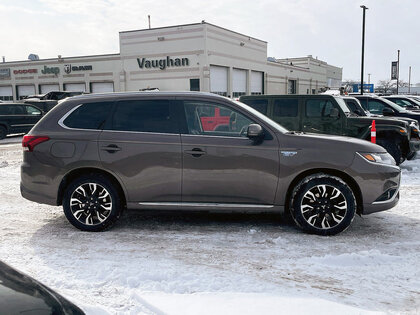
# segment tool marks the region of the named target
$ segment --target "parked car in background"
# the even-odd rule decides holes
[[[35,106],[26,104],[16,103],[0,103],[0,139],[4,139],[8,134],[21,133],[27,133],[42,117],[43,113],[40,109]]]
[[[137,93],[113,93],[72,97],[60,103],[23,138],[24,155],[21,167],[21,193],[25,198],[36,202],[63,206],[64,212],[70,223],[81,230],[100,231],[112,225],[120,216],[124,208],[142,209],[228,211],[273,211],[290,213],[297,225],[307,232],[323,235],[337,234],[348,227],[356,214],[367,214],[392,208],[399,201],[400,170],[391,156],[380,146],[358,139],[336,136],[290,132],[257,111],[243,104],[215,94],[187,92],[180,93],[141,92]],[[200,114],[210,109],[228,110],[230,119],[225,128],[204,129]]]
[[[351,95],[357,98],[361,104],[363,108],[369,111],[370,113],[375,114],[387,116],[404,117],[414,119],[420,122],[420,113],[407,110],[391,101],[384,98],[373,95],[365,95],[355,94]]]
[[[83,315],[84,313],[81,309],[48,287],[28,276],[0,261],[0,309],[2,314],[52,314],[75,315]]]
[[[83,94],[87,94],[84,92],[80,92],[60,91],[52,91],[45,94],[35,95],[28,96],[25,100],[24,98],[24,103],[28,104],[32,104],[38,107],[44,111],[45,113],[49,111],[55,106],[56,106],[58,102],[69,97],[75,96]]]
[[[348,96],[343,96],[343,100],[344,99],[351,112],[355,115],[363,117],[365,116],[374,118],[377,117],[381,117],[381,119],[389,119],[403,121],[408,123],[410,130],[409,134],[410,142],[410,150],[406,157],[408,161],[416,157],[418,149],[417,149],[420,139],[420,130],[418,121],[410,118],[404,117],[385,117],[382,115],[375,115],[364,109],[356,98]]]
[[[78,95],[85,94],[85,92],[80,91],[50,91],[50,92],[43,94],[35,95],[31,95],[25,98],[25,100],[32,99],[37,98],[35,99],[44,100],[56,100],[56,101],[64,99],[68,97],[70,97]]]
[[[407,110],[419,111],[420,109],[420,102],[419,102],[412,98],[402,95],[393,95],[389,96],[383,96],[381,97],[391,101]]]
[[[349,136],[370,141],[371,127],[373,119],[376,121],[377,134],[377,143],[386,149],[393,157],[398,165],[414,152],[420,150],[420,139],[411,139],[411,129],[409,123],[403,121],[377,117],[373,118],[366,115],[353,115],[341,96],[336,96],[325,94],[322,95],[269,95],[241,96],[240,101],[245,103],[267,116],[286,128],[291,130],[315,133]]]

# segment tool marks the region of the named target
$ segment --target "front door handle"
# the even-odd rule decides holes
[[[103,146],[102,145],[101,150],[107,151],[109,153],[114,153],[121,150],[121,148],[114,144],[111,144],[107,146]]]
[[[206,152],[199,148],[194,148],[191,150],[186,150],[184,151],[185,153],[190,154],[194,157],[199,157],[206,154]]]

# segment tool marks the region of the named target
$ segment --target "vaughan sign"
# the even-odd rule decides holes
[[[163,70],[169,67],[176,67],[189,66],[189,59],[187,58],[175,58],[173,59],[169,57],[171,56],[168,56],[164,59],[147,60],[146,58],[137,58],[137,60],[138,64],[141,69],[146,68],[160,68],[158,69]]]

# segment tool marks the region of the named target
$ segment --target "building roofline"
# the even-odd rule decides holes
[[[4,62],[0,62],[0,66],[8,64],[19,63],[32,63],[50,61],[56,61],[60,59],[57,57],[53,58],[48,58],[36,60],[31,60],[27,59],[27,60],[8,61]],[[94,55],[74,56],[75,57],[67,56],[62,56],[61,59],[69,59],[88,58],[102,57],[111,56],[118,56],[121,54],[119,53],[115,53],[113,54],[102,54]]]
[[[214,27],[240,35],[246,37],[262,42],[266,43],[268,42],[242,33],[240,33],[211,23],[205,22],[201,22],[199,23],[181,24],[177,25],[158,27],[133,30],[125,31],[121,31],[118,33],[126,33],[144,31],[150,31],[164,29],[179,27],[192,26],[204,25],[206,24]]]

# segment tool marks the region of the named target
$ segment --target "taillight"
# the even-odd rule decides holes
[[[30,152],[32,152],[36,145],[37,146],[39,144],[49,140],[50,138],[47,136],[39,136],[25,135],[23,138],[22,143],[22,147],[26,150]]]

